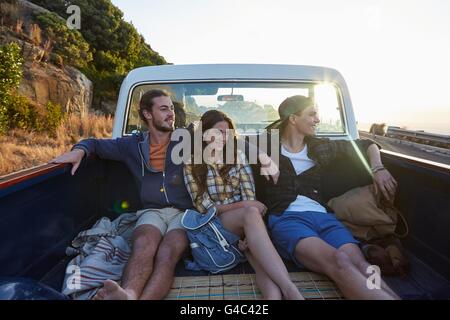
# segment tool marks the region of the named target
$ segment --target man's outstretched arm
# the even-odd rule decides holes
[[[72,163],[72,167],[71,174],[74,175],[84,157],[94,154],[103,159],[119,161],[123,161],[126,150],[126,144],[125,139],[128,138],[104,139],[96,139],[92,138],[83,140],[73,146],[71,151],[65,153],[50,161],[49,163]]]

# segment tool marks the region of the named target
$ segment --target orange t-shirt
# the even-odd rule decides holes
[[[164,169],[165,160],[166,154],[166,150],[168,145],[168,141],[167,143],[159,144],[151,144],[150,147],[150,166],[159,171],[163,171]]]

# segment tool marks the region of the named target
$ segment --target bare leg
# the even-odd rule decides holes
[[[111,280],[105,281],[103,288],[99,290],[97,294],[93,299],[96,300],[137,300],[153,271],[153,260],[162,237],[160,232],[156,227],[149,225],[140,225],[133,233],[133,246],[130,258],[125,268],[122,278],[122,288],[115,282]]]
[[[256,279],[256,285],[261,291],[263,299],[270,300],[282,300],[282,293],[280,289],[270,278],[261,266],[252,255],[249,250],[245,250],[245,254],[250,264],[255,271]]]
[[[174,277],[174,273],[176,265],[189,245],[186,233],[183,229],[175,229],[168,232],[164,237],[156,255],[155,262],[154,271],[141,296],[140,297],[141,300],[159,300],[164,298],[170,290]]]
[[[223,226],[235,234],[246,237],[249,249],[252,255],[270,278],[281,290],[285,299],[304,299],[297,288],[290,279],[287,269],[273,245],[269,237],[264,223],[257,207],[250,207],[224,212],[220,217]]]
[[[360,272],[363,276],[367,277],[368,275],[367,270],[370,265],[366,260],[363,254],[358,246],[352,243],[348,243],[340,247],[339,250],[345,252],[349,257],[352,262]],[[400,298],[381,278],[381,288],[385,291],[395,299],[400,299]]]
[[[343,293],[346,298],[353,299],[364,299],[389,300],[393,298],[382,290],[370,290],[367,286],[366,279],[353,264],[349,257],[345,252],[337,250],[319,238],[315,237],[309,237],[299,241],[295,249],[295,256],[299,262],[312,271],[324,274],[332,279]]]

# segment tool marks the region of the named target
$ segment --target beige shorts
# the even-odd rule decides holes
[[[174,229],[184,229],[181,224],[181,220],[183,215],[185,211],[180,211],[179,209],[168,207],[169,208],[155,209],[148,209],[140,210],[136,212],[138,219],[135,228],[142,225],[151,225],[155,227],[160,231],[163,236],[170,231]]]

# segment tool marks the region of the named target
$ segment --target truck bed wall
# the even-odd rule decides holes
[[[2,221],[0,225],[0,276],[14,277],[30,277],[38,280],[43,276],[55,265],[65,257],[65,250],[75,236],[82,230],[88,228],[101,216],[108,216],[113,219],[120,213],[125,211],[118,205],[124,201],[129,202],[130,210],[140,207],[135,184],[132,180],[126,167],[120,163],[95,159],[90,159],[87,163],[83,164],[74,176],[70,175],[69,166],[57,169],[47,174],[31,178],[5,189],[0,189],[0,213]]]
[[[107,216],[113,219],[123,212],[131,212],[140,207],[136,185],[125,166],[117,162],[94,159],[89,161],[80,168],[75,176],[71,176],[68,167],[59,169],[38,177],[29,179],[4,189],[0,189],[0,212],[2,219],[0,226],[0,276],[21,276],[41,279],[52,267],[65,258],[65,249],[78,232],[89,227],[101,216]],[[411,233],[404,243],[414,254],[448,279],[450,279],[450,202],[450,175],[447,171],[405,160],[395,156],[383,154],[383,161],[399,183],[398,195],[396,203],[408,221]],[[324,179],[325,196],[329,198],[343,193],[351,188],[370,183],[370,177],[356,156],[352,158],[336,161],[326,172]],[[121,207],[124,202],[128,204],[127,208]]]

